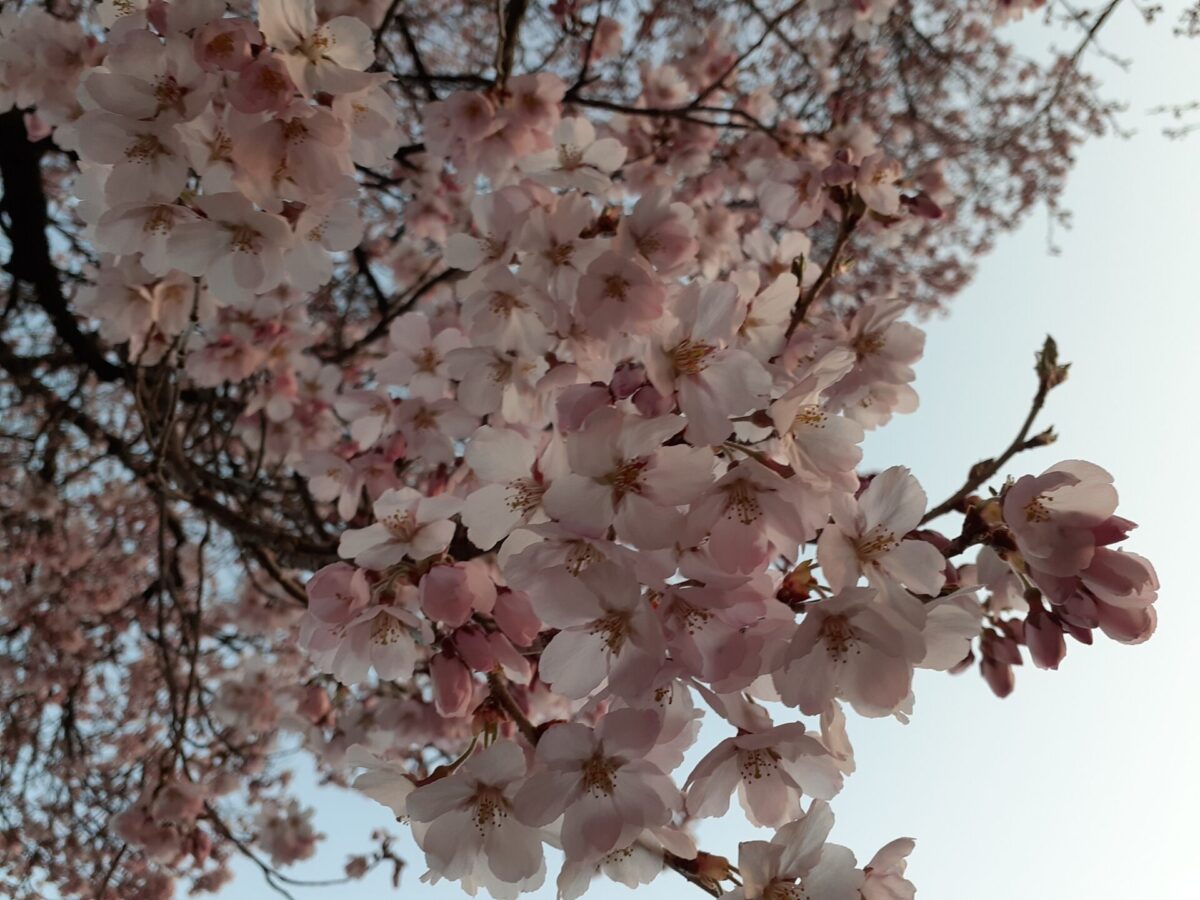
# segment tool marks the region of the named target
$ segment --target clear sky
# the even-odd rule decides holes
[[[1164,119],[1144,114],[1154,104],[1200,99],[1200,43],[1169,36],[1177,3],[1169,3],[1169,20],[1147,29],[1133,7],[1122,8],[1104,33],[1104,49],[1135,60],[1129,74],[1099,60],[1091,63],[1113,93],[1130,102],[1122,121],[1138,135],[1092,142],[1082,150],[1065,200],[1076,226],[1055,236],[1063,254],[1046,254],[1046,215],[1036,213],[1019,233],[1003,239],[946,319],[929,322],[926,356],[917,369],[921,409],[867,437],[866,466],[909,465],[936,503],[958,487],[971,463],[1005,448],[1025,414],[1033,388],[1032,355],[1049,332],[1072,365],[1070,380],[1052,394],[1041,422],[1057,426],[1059,443],[1012,460],[1007,473],[1036,472],[1061,459],[1086,458],[1115,473],[1122,514],[1142,524],[1125,546],[1153,559],[1162,581],[1158,635],[1140,647],[1125,647],[1102,638],[1091,648],[1072,643],[1058,673],[1019,668],[1015,693],[1003,702],[993,697],[976,671],[958,676],[919,672],[912,723],[850,718],[858,768],[832,806],[838,821],[832,838],[853,848],[863,864],[880,845],[900,835],[918,839],[909,872],[924,900],[1171,900],[1200,897],[1195,858],[1200,798],[1200,727],[1195,714],[1200,609],[1186,575],[1200,548],[1190,544],[1195,480],[1183,470],[1196,463],[1200,383],[1200,303],[1196,267],[1200,257],[1200,135],[1176,143],[1159,136]],[[328,877],[389,815],[369,800],[333,790],[314,791],[305,799],[318,808],[318,826],[330,836],[316,862],[288,871],[297,877]],[[398,893],[381,876],[342,888],[296,889],[298,898],[444,900],[463,896],[456,885],[421,886],[422,859],[410,841],[400,845],[411,866]],[[753,835],[735,807],[727,821],[706,823],[700,835],[705,848],[735,857],[737,841]],[[221,900],[259,900],[271,895],[252,866],[239,865],[240,876]],[[636,896],[646,900],[704,895],[666,874]],[[633,898],[624,888],[598,879],[589,900]],[[537,900],[554,897],[551,876]]]

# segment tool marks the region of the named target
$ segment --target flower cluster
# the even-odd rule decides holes
[[[915,370],[926,336],[914,319],[964,283],[969,267],[947,245],[976,252],[1019,213],[970,183],[975,158],[945,134],[974,121],[935,86],[952,127],[929,128],[896,109],[888,84],[912,74],[877,37],[892,17],[924,18],[890,1],[781,10],[752,48],[727,23],[707,18],[637,55],[668,3],[640,24],[556,2],[523,32],[551,34],[542,65],[515,50],[527,4],[500,4],[500,44],[493,48],[496,4],[338,0],[120,0],[70,20],[35,7],[0,14],[0,114],[35,167],[48,145],[73,154],[70,167],[48,162],[76,268],[67,298],[46,245],[9,268],[32,288],[10,305],[26,331],[15,350],[0,321],[0,365],[14,380],[28,468],[0,490],[12,559],[0,561],[0,639],[17,675],[0,672],[16,754],[37,780],[44,705],[58,709],[65,807],[20,806],[32,840],[75,848],[55,819],[68,805],[105,810],[120,848],[89,858],[87,877],[57,865],[51,877],[63,896],[170,898],[185,873],[194,892],[219,889],[236,850],[268,873],[312,856],[322,836],[272,760],[286,740],[309,750],[328,779],[352,784],[406,822],[429,867],[425,877],[506,900],[543,886],[559,849],[558,896],[574,900],[599,876],[637,887],[668,871],[736,900],[908,900],[910,839],[892,841],[861,867],[851,850],[828,842],[834,799],[855,767],[846,713],[908,721],[916,671],[979,668],[996,694],[1009,693],[1023,645],[1036,666],[1058,667],[1069,636],[1139,643],[1154,631],[1157,580],[1149,561],[1118,546],[1130,532],[1108,472],[1075,460],[976,494],[1015,453],[1051,442],[1025,430],[1001,461],[980,463],[957,496],[935,508],[908,467],[862,471],[865,434],[917,409]],[[814,75],[804,109],[763,85],[749,55],[775,37]],[[737,866],[695,845],[695,820],[728,815],[735,794],[748,822],[775,836],[739,844]],[[1008,59],[986,23],[1020,16],[1024,1],[950,17],[979,58]],[[14,143],[0,149],[14,249],[22,221],[45,226],[45,195],[21,218]],[[35,352],[45,325],[86,367],[58,378],[59,345]],[[836,46],[861,46],[853,85],[840,87]],[[384,834],[378,852],[349,861],[348,878],[395,857]],[[1037,406],[1067,372],[1043,355]],[[946,511],[964,515],[959,535],[926,527]],[[113,745],[92,758],[81,749],[100,733]],[[1053,94],[1082,104],[1077,87],[1062,79]],[[1075,142],[1046,126],[1055,154]],[[1005,180],[1004,196],[1041,195]]]

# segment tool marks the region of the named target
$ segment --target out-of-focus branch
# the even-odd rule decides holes
[[[767,22],[763,32],[757,40],[731,63],[725,70],[694,98],[691,104],[692,107],[698,106],[711,94],[722,87],[726,78],[730,75],[770,37],[782,22],[805,4],[808,0],[798,0]]]
[[[500,29],[500,42],[498,46],[495,66],[497,75],[496,82],[500,88],[504,88],[511,73],[523,20],[529,4],[529,0],[498,0],[498,18]]]
[[[49,142],[31,142],[28,138],[21,111],[15,109],[0,115],[0,176],[4,189],[2,208],[8,219],[12,253],[5,267],[15,280],[32,286],[37,303],[49,317],[59,338],[71,349],[78,360],[92,370],[99,380],[111,382],[124,380],[124,369],[106,358],[94,336],[81,330],[63,294],[58,272],[52,261],[46,230],[49,220],[40,164],[41,157]]]
[[[461,277],[465,274],[455,269],[448,269],[419,283],[400,296],[396,304],[388,308],[372,328],[354,343],[324,358],[326,362],[339,363],[351,357],[362,349],[386,334],[392,321],[412,309],[423,296],[438,286]]]

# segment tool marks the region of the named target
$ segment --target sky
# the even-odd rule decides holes
[[[831,839],[854,849],[862,865],[883,844],[899,835],[917,838],[909,872],[923,900],[1115,900],[1200,897],[1200,878],[1194,862],[1200,804],[1200,725],[1193,713],[1200,607],[1188,586],[1195,498],[1183,469],[1196,460],[1200,387],[1200,310],[1195,263],[1200,256],[1200,137],[1170,142],[1159,133],[1166,120],[1145,114],[1154,105],[1200,99],[1200,43],[1170,36],[1176,4],[1169,4],[1164,21],[1148,29],[1132,6],[1120,9],[1103,34],[1102,47],[1135,63],[1129,72],[1101,61],[1091,63],[1111,92],[1130,103],[1122,120],[1135,136],[1097,140],[1082,149],[1065,198],[1075,227],[1055,233],[1061,255],[1047,254],[1045,214],[1037,213],[982,262],[977,280],[956,300],[948,318],[929,321],[925,358],[917,367],[921,409],[867,436],[865,470],[908,464],[935,504],[958,488],[972,462],[1000,453],[1016,433],[1034,390],[1033,355],[1049,332],[1072,367],[1068,383],[1054,391],[1039,422],[1060,432],[1057,444],[1012,459],[1004,474],[1037,472],[1062,459],[1085,458],[1113,472],[1121,499],[1119,513],[1141,524],[1124,545],[1152,559],[1161,578],[1158,633],[1146,644],[1130,648],[1100,637],[1092,648],[1069,642],[1067,657],[1057,673],[1021,667],[1015,692],[1005,700],[995,698],[975,671],[958,676],[918,671],[912,722],[850,718],[858,769],[832,804],[838,820]],[[403,830],[373,801],[340,791],[312,788],[303,799],[317,808],[316,823],[329,837],[315,861],[288,870],[294,877],[329,877],[352,852],[362,852],[372,826]],[[448,900],[464,896],[456,885],[422,886],[420,852],[406,839],[397,846],[410,863],[400,892],[381,874],[347,887],[296,889],[297,899],[394,898]],[[764,837],[747,826],[736,807],[726,820],[705,822],[698,835],[704,848],[733,857],[739,840]],[[220,894],[221,900],[260,900],[271,895],[251,865],[238,863],[238,880]],[[704,895],[667,873],[637,895],[640,900]],[[588,900],[633,900],[625,888],[597,879]],[[535,900],[553,898],[553,867],[548,882]]]

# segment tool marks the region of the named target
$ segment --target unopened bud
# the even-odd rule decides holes
[[[776,595],[777,599],[790,606],[804,602],[812,596],[818,584],[812,573],[813,561],[803,561],[784,577]]]
[[[1036,371],[1040,380],[1048,388],[1052,388],[1064,382],[1067,378],[1070,363],[1059,364],[1057,344],[1051,336],[1047,336],[1042,349],[1037,356]]]

